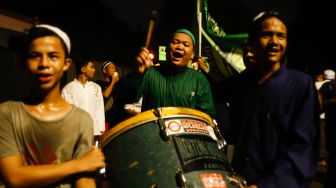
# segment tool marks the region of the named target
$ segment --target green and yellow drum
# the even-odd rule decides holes
[[[131,188],[135,187],[148,188],[152,187],[167,188],[179,187],[226,188],[238,188],[240,180],[232,170],[225,154],[221,149],[221,141],[216,132],[217,128],[210,117],[206,114],[197,110],[187,108],[165,107],[143,112],[120,123],[104,134],[102,135],[100,145],[106,157],[106,175],[113,187]]]

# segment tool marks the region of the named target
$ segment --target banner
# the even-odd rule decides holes
[[[199,32],[203,36],[198,38],[198,45],[202,51],[201,55],[205,58],[207,62],[210,66],[210,70],[217,74],[219,73],[221,77],[227,78],[235,74],[238,74],[245,69],[242,56],[244,44],[247,39],[248,35],[247,33],[237,34],[227,34],[224,29],[220,27],[216,21],[211,15],[208,10],[208,0],[197,0],[197,13],[199,28]],[[206,39],[203,42],[202,39]]]

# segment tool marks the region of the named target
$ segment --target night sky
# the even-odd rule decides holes
[[[144,43],[151,11],[155,10],[161,13],[155,27],[153,44],[161,44],[168,39],[170,33],[179,27],[192,28],[196,5],[196,0],[86,0],[82,1],[66,0],[1,0],[0,8],[10,10],[32,18],[38,18],[39,22],[58,25],[70,35],[76,53],[90,55],[99,60],[113,59],[118,65],[132,65],[134,57]],[[333,45],[333,36],[335,32],[330,27],[333,22],[331,7],[326,0],[315,1],[311,0],[238,0],[231,1],[224,0],[209,0],[209,11],[220,25],[228,33],[246,33],[251,19],[262,10],[273,9],[278,10],[283,13],[289,22],[289,45],[288,50],[289,66],[313,74],[320,72],[326,68],[336,68],[335,63],[330,56],[334,50],[328,46]]]
[[[196,0],[83,0],[79,1],[63,0],[0,0],[0,8],[8,10],[33,18],[37,18],[40,23],[46,23],[58,26],[67,32],[72,41],[72,56],[89,56],[99,61],[111,60],[125,71],[119,84],[122,89],[122,104],[135,102],[135,97],[140,80],[136,74],[134,58],[145,42],[150,15],[153,10],[161,12],[155,27],[151,46],[164,45],[169,38],[171,33],[178,28],[184,27],[189,29],[193,27],[196,7]],[[222,28],[229,34],[246,33],[250,22],[255,15],[262,11],[269,9],[279,10],[288,21],[289,38],[288,45],[288,67],[303,71],[313,76],[318,73],[322,73],[324,69],[329,68],[336,70],[336,63],[334,59],[335,44],[334,13],[333,7],[324,0],[236,0],[232,1],[222,0],[209,0],[209,11]],[[2,84],[7,90],[0,94],[0,101],[21,96],[25,90],[22,86],[22,81],[17,76],[15,81],[7,82],[9,76],[18,74],[14,72],[9,72],[3,66],[4,73],[11,75],[3,75]],[[225,134],[228,123],[226,103],[218,91],[222,87],[212,87],[218,117],[216,117]],[[30,84],[24,84],[27,88]],[[70,80],[69,76],[65,79]]]

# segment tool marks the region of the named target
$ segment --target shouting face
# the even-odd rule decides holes
[[[169,45],[169,57],[171,62],[175,65],[179,67],[183,67],[187,66],[189,61],[193,58],[194,54],[193,48],[193,44],[192,40],[190,36],[184,33],[175,33]]]

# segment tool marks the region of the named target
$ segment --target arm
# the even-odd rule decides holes
[[[78,182],[77,180],[75,184],[76,188],[94,188],[96,187],[95,180],[92,178],[82,178],[78,180]]]
[[[143,47],[138,55],[135,60],[136,60],[136,61],[138,68],[138,72],[142,74],[149,68],[152,66],[153,66],[153,62],[149,55],[149,50],[147,48]]]
[[[203,60],[203,58],[199,57],[196,62],[199,66],[201,69],[202,70],[207,74],[209,73],[210,69],[208,65],[206,65],[206,64]]]
[[[104,156],[100,149],[94,147],[90,151],[80,158],[62,163],[58,164],[43,165],[29,166],[24,165],[22,160],[20,156],[13,156],[5,157],[0,159],[0,169],[4,179],[7,185],[11,187],[32,187],[43,186],[51,184],[61,180],[66,177],[75,174],[80,173],[93,172],[100,168],[105,166],[104,160]],[[79,183],[85,179],[89,180],[85,178],[83,179],[79,179],[78,182]]]
[[[107,88],[102,92],[104,97],[107,98],[112,94],[114,86],[119,80],[119,76],[118,75],[114,75],[111,77],[111,81]]]

